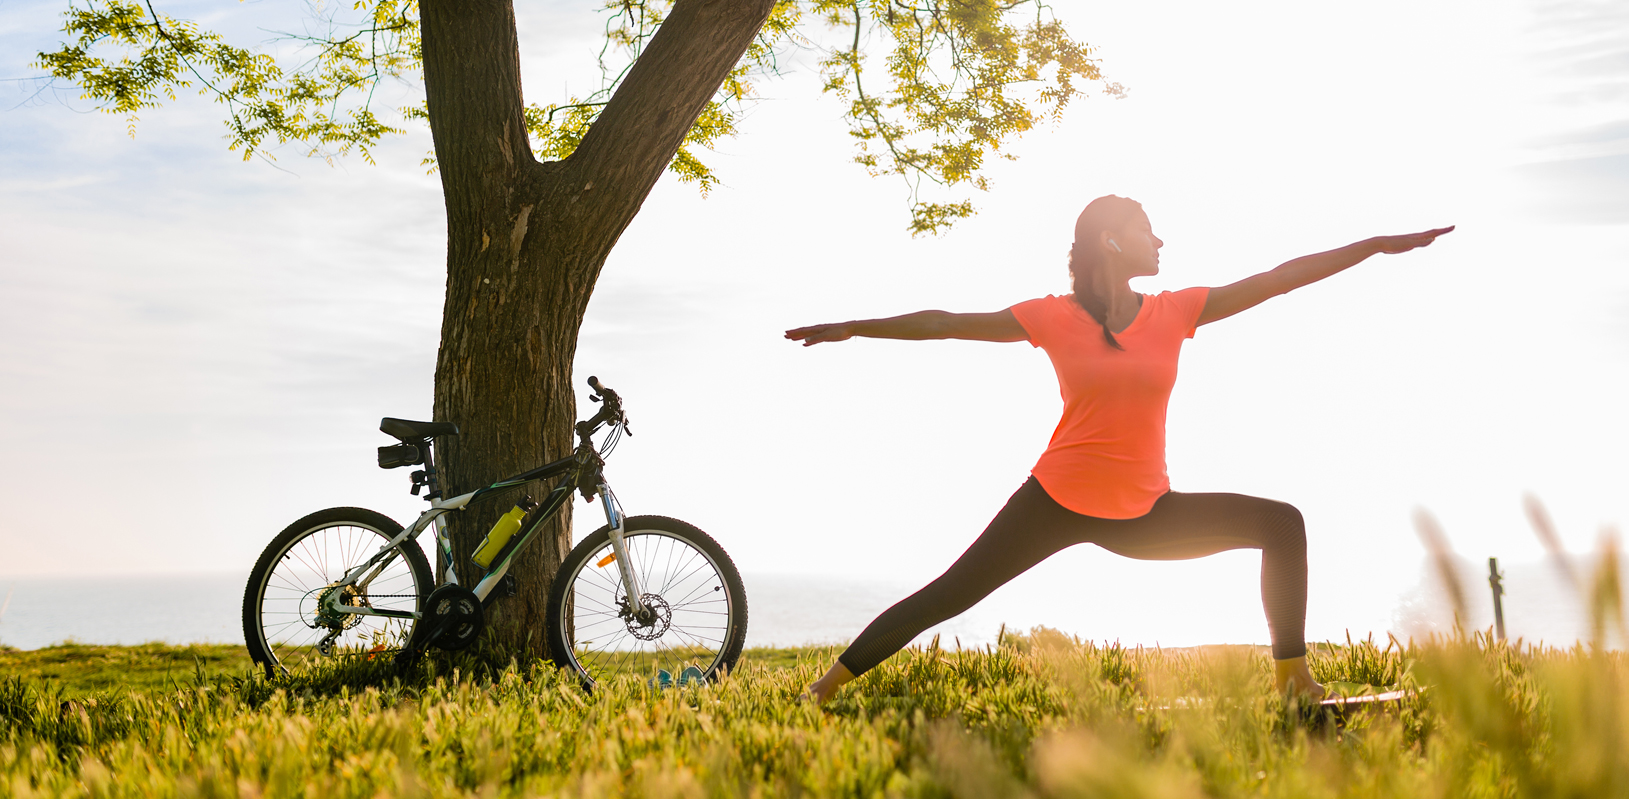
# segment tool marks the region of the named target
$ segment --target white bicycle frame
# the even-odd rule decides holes
[[[496,488],[505,488],[523,481],[506,482],[448,499],[431,500],[431,507],[365,562],[353,568],[334,585],[339,587],[354,586],[364,595],[372,581],[400,556],[400,545],[432,527],[446,567],[446,584],[459,585],[452,545],[444,517],[449,513],[462,511],[479,495]],[[597,485],[597,493],[610,530],[609,536],[621,580],[631,611],[636,614],[643,611],[642,590],[631,560],[627,555],[624,534],[625,517],[607,484],[602,481]],[[515,555],[529,542],[531,533],[557,511],[557,507],[540,518],[532,530],[522,531],[524,538],[490,571],[472,589],[478,599],[484,601],[504,578]],[[361,615],[408,619],[421,618],[421,612],[385,610],[342,604],[342,591],[329,591],[324,610],[337,614]],[[562,485],[552,491],[550,499],[558,501],[556,494],[570,495],[570,485]]]

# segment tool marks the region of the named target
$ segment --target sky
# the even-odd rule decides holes
[[[1372,236],[1456,224],[1458,231],[1419,252],[1381,258],[1202,330],[1185,348],[1169,415],[1169,469],[1175,490],[1241,492],[1294,502],[1309,519],[1310,638],[1402,630],[1419,598],[1423,553],[1410,518],[1426,508],[1467,560],[1538,561],[1543,553],[1521,514],[1527,492],[1546,502],[1569,550],[1590,552],[1604,528],[1629,522],[1629,426],[1623,415],[1629,368],[1629,9],[1618,2],[1055,2],[1051,5],[1127,97],[1092,96],[1010,148],[1017,160],[992,164],[977,216],[939,239],[910,239],[904,187],[855,166],[838,99],[820,94],[812,57],[794,58],[709,161],[723,181],[709,196],[664,176],[610,257],[588,310],[574,371],[619,389],[635,425],[607,468],[626,509],[681,517],[713,533],[747,574],[800,573],[921,583],[939,573],[981,532],[1043,450],[1062,405],[1045,354],[1022,344],[860,341],[802,349],[780,338],[788,327],[922,310],[990,311],[1068,288],[1065,260],[1074,218],[1089,199],[1112,192],[1141,200],[1164,242],[1162,274],[1133,283],[1142,292],[1226,284],[1289,259]],[[430,138],[419,128],[378,148],[377,162],[308,160],[295,144],[248,163],[226,149],[221,108],[195,96],[144,113],[133,129],[64,88],[41,87],[31,54],[55,47],[61,2],[0,0],[0,224],[0,576],[246,571],[271,536],[307,511],[343,504],[374,508],[405,522],[421,511],[403,472],[376,469],[379,417],[428,418],[446,267],[440,183],[420,165]],[[1012,590],[1048,603],[1034,618],[1085,637],[1151,643],[1265,642],[1253,552],[1153,565],[1077,547],[1027,573]],[[597,3],[517,3],[527,100],[553,102],[597,86]],[[252,42],[300,25],[301,3],[166,2],[163,8]],[[580,531],[600,522],[580,506]]]

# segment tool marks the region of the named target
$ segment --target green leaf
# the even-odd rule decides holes
[[[927,197],[990,189],[983,170],[991,157],[1013,158],[1002,149],[1040,123],[1056,120],[1087,83],[1103,80],[1089,47],[1073,40],[1040,0],[934,0],[913,4],[880,0],[781,0],[685,137],[668,170],[706,194],[720,182],[703,158],[720,140],[739,134],[738,121],[761,81],[780,74],[779,58],[800,50],[818,50],[824,91],[843,99],[856,161],[872,175],[902,178],[908,190],[911,234],[940,234],[976,212],[968,199]],[[410,121],[429,121],[424,103],[395,109],[390,121],[375,114],[374,94],[385,81],[417,81],[423,57],[416,0],[359,0],[348,8],[315,6],[327,35],[281,34],[276,41],[299,44],[300,62],[282,64],[268,52],[271,42],[248,48],[229,44],[217,34],[155,12],[151,6],[118,0],[91,1],[64,11],[65,44],[55,52],[38,54],[37,63],[52,75],[74,83],[106,112],[125,115],[133,137],[139,112],[176,99],[178,90],[191,89],[226,106],[230,149],[270,159],[269,147],[295,141],[307,145],[306,155],[332,159],[355,151],[372,164],[372,147]],[[600,89],[564,102],[526,105],[525,120],[535,155],[544,161],[569,159],[673,6],[673,0],[607,0]],[[810,28],[837,40],[831,48],[820,45]],[[1103,92],[1121,97],[1124,88],[1105,82]]]

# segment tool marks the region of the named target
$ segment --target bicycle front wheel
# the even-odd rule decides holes
[[[349,570],[366,561],[403,530],[399,524],[377,512],[356,508],[333,508],[308,515],[286,528],[266,547],[250,576],[243,602],[243,619],[246,644],[252,660],[264,667],[270,677],[312,653],[327,656],[364,653],[400,648],[411,632],[414,620],[371,615],[326,613],[321,608],[328,592],[338,592],[340,605],[398,612],[418,612],[434,581],[423,551],[414,540],[404,540],[379,573],[364,586],[335,586]]]
[[[553,659],[558,666],[575,671],[588,687],[626,673],[652,679],[665,670],[676,682],[698,672],[709,681],[735,666],[745,642],[747,605],[741,579],[731,559],[712,538],[686,522],[659,516],[628,517],[624,523],[626,551],[640,587],[643,615],[632,612],[606,526],[579,542],[565,559],[550,591],[548,623]]]

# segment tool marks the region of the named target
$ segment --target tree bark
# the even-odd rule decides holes
[[[440,469],[444,493],[452,497],[570,453],[576,412],[571,379],[579,328],[604,260],[670,161],[685,135],[766,19],[774,0],[679,0],[577,150],[563,162],[536,162],[525,133],[517,35],[510,0],[423,0],[421,17],[428,110],[446,206],[448,239],[446,300],[435,381],[435,420],[456,422],[462,434],[442,442]],[[523,656],[546,656],[545,611],[550,583],[571,543],[569,506],[511,566],[520,594],[497,603],[488,617],[490,640]],[[514,503],[498,499],[452,516],[453,553],[461,581],[471,585],[480,573],[468,558],[495,520]],[[540,499],[547,486],[513,490],[515,501],[525,491]],[[438,576],[448,565],[438,556]]]

